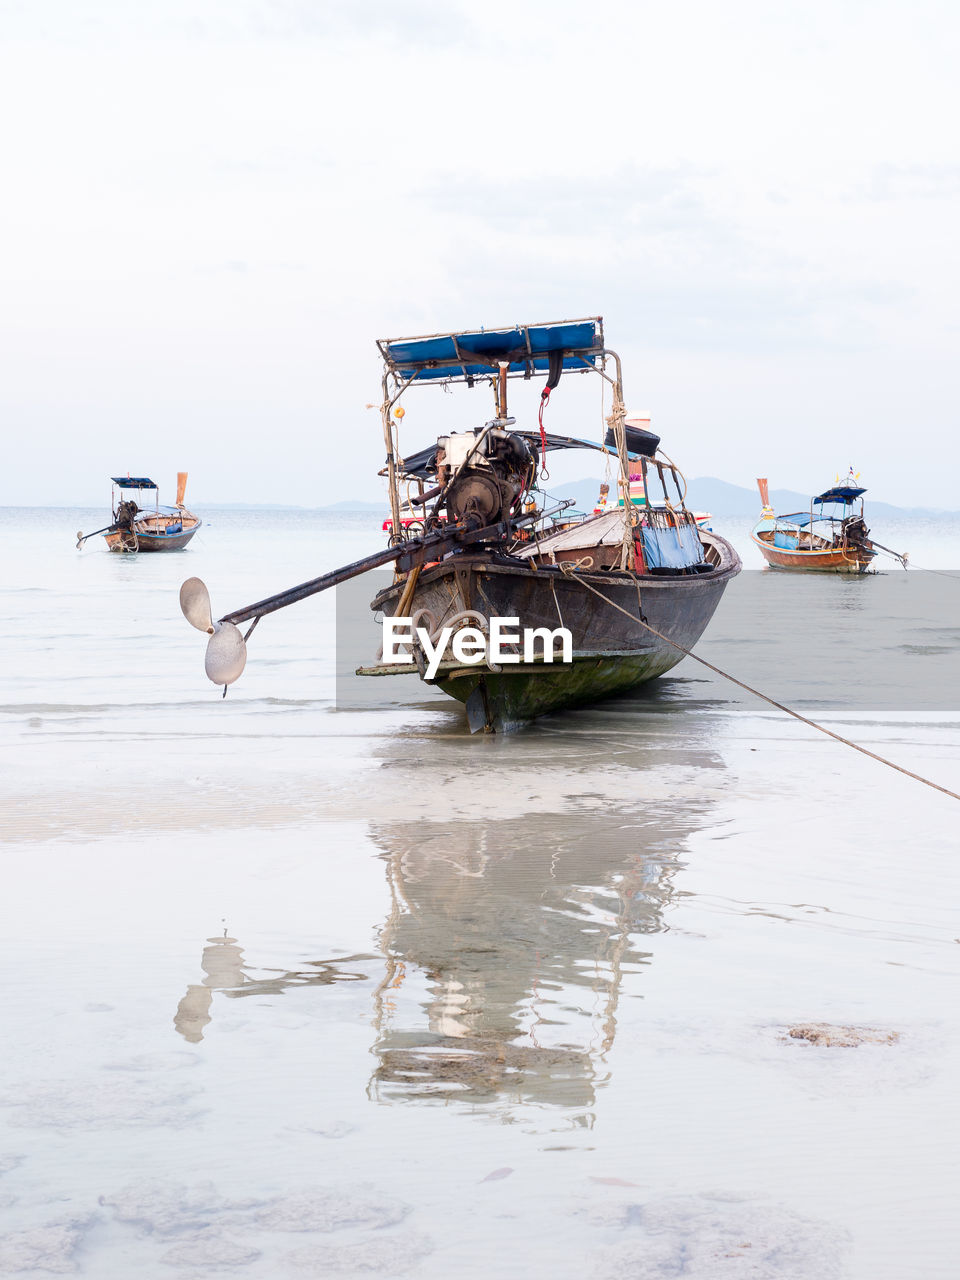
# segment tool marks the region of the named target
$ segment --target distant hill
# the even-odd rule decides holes
[[[370,502],[351,500],[344,500],[318,508],[323,511],[348,512],[354,511],[361,512],[370,512],[374,511],[388,513],[389,502],[385,499],[380,502]]]
[[[280,510],[295,511],[304,511],[310,509],[300,505],[281,504],[271,503],[241,503],[205,502],[201,503],[203,511],[276,511]]]
[[[273,503],[225,503],[205,502],[201,505],[204,511],[299,511],[303,512],[324,511],[347,513],[352,512],[381,512],[388,513],[390,503],[385,499],[380,502],[345,500],[333,504],[317,507],[308,507],[301,504],[297,505]]]
[[[761,503],[757,487],[746,488],[711,477],[704,477],[688,481],[688,504],[699,510],[707,510],[716,515],[744,515],[759,516]],[[811,495],[785,489],[781,490],[773,489],[769,494],[775,511],[782,512],[800,511],[809,508]]]
[[[716,516],[743,516],[758,517],[761,503],[757,489],[744,487],[711,477],[702,477],[688,481],[687,506],[699,511],[707,511]],[[572,497],[580,510],[592,510],[596,503],[601,483],[601,479],[592,477],[550,488],[550,495],[559,499]],[[869,490],[866,496],[867,514],[880,517],[901,516],[931,516],[947,514],[956,514],[924,508],[903,508],[880,502],[870,501]],[[779,513],[808,510],[811,495],[783,489],[773,489],[770,494],[773,507]]]
[[[587,478],[582,480],[555,486],[548,485],[547,490],[549,497],[559,500],[573,498],[575,503],[575,509],[583,511],[592,511],[596,504],[599,495],[601,482],[600,478]]]
[[[699,510],[707,510],[716,515],[759,515],[761,503],[757,489],[739,486],[711,477],[701,477],[689,481],[687,499],[689,505]],[[868,489],[865,500],[868,517],[923,516],[955,514],[926,508],[906,508],[872,500]],[[771,503],[775,511],[781,513],[808,510],[812,494],[773,488],[770,492]]]
[[[688,481],[687,502],[690,508],[719,516],[759,517],[760,501],[757,489],[738,485],[712,477],[701,477]],[[601,482],[600,477],[588,477],[580,480],[548,487],[549,496],[560,500],[573,497],[576,510],[592,511],[598,499]],[[958,513],[926,508],[905,508],[870,500],[869,490],[866,497],[868,516],[885,517],[904,516],[925,517]],[[772,489],[770,496],[775,510],[781,514],[808,509],[811,495],[784,489]],[[388,513],[388,504],[385,497],[381,502],[344,500],[317,508],[321,511],[343,513]]]

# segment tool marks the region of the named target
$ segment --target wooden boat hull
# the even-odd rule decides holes
[[[439,689],[466,705],[472,731],[487,727],[502,732],[519,726],[541,715],[565,708],[587,705],[627,692],[665,673],[684,656],[667,645],[666,650],[647,654],[597,655],[575,655],[573,664],[540,665],[513,673],[497,674],[487,670],[436,681]]]
[[[203,522],[198,518],[195,524],[185,528],[178,534],[160,534],[150,533],[137,529],[130,531],[123,530],[103,535],[110,551],[119,552],[129,551],[146,552],[178,551],[186,547]]]
[[[433,683],[466,706],[470,729],[506,730],[559,708],[591,703],[627,691],[672,669],[685,655],[669,641],[691,649],[708,624],[729,581],[740,571],[740,561],[731,545],[714,535],[702,534],[705,543],[713,544],[718,564],[707,573],[673,576],[577,572],[568,576],[554,565],[535,570],[516,561],[477,554],[455,556],[422,571],[407,611],[411,617],[427,609],[438,624],[464,610],[473,610],[487,617],[519,618],[519,628],[567,626],[573,637],[572,663],[525,663],[495,671],[484,665],[442,664]],[[394,615],[405,583],[399,582],[377,594],[370,607]],[[417,670],[411,663],[397,667],[364,669],[363,674],[385,675]],[[638,599],[645,620],[664,640],[638,623]]]
[[[776,547],[751,533],[751,538],[771,567],[776,569],[856,574],[866,572],[875,558],[876,552],[858,548],[799,549],[793,550]]]

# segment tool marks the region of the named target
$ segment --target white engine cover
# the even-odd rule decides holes
[[[470,455],[470,466],[489,467],[490,463],[487,458],[491,441],[495,439],[506,439],[510,432],[501,428],[494,428],[486,430],[482,441],[471,455],[478,438],[478,432],[454,432],[447,436],[438,438],[438,445],[446,451],[445,464],[455,471]],[[512,423],[515,419],[509,418],[507,422]]]
[[[445,464],[453,471],[460,467],[477,443],[477,435],[473,432],[456,432],[446,436],[438,438],[438,445],[445,450]],[[470,466],[489,466],[485,455],[485,439],[474,451],[470,460]]]

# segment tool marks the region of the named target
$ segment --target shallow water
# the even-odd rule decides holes
[[[686,662],[644,694],[545,719],[511,738],[468,737],[459,707],[413,684],[378,709],[335,698],[334,600],[322,596],[260,623],[247,672],[224,701],[202,675],[203,638],[180,619],[175,596],[182,577],[200,573],[221,613],[379,546],[378,521],[301,512],[216,513],[183,555],[122,557],[72,546],[77,528],[97,528],[100,512],[6,512],[1,682],[5,1053],[0,1071],[0,1274],[104,1277],[473,1276],[783,1278],[953,1277],[957,1250],[957,802],[814,733]],[[905,767],[960,790],[956,661],[960,635],[960,580],[909,574],[849,582],[751,573],[732,584],[701,652]],[[871,1026],[898,1033],[897,1043],[825,1049],[785,1035],[801,1021]],[[959,530],[904,526],[916,563],[949,570]],[[750,566],[742,528],[728,529]]]

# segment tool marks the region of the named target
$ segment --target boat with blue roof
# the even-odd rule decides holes
[[[624,403],[620,356],[606,345],[601,317],[572,321],[444,333],[377,343],[383,361],[381,415],[385,446],[390,546],[354,563],[213,620],[206,584],[191,578],[181,588],[181,608],[192,625],[209,634],[205,666],[209,678],[225,688],[243,671],[249,634],[262,617],[378,566],[394,564],[393,581],[376,594],[369,607],[385,622],[382,655],[356,673],[365,677],[417,677],[463,703],[471,732],[510,729],[546,712],[586,704],[633,689],[673,668],[698,641],[741,563],[734,548],[723,538],[702,528],[686,504],[683,475],[659,449],[659,435],[632,424]],[[571,499],[554,506],[541,488],[545,459],[560,450],[599,450],[616,472],[616,500],[602,513],[570,518]],[[411,452],[401,448],[402,396],[423,387],[492,391],[493,417],[473,412],[473,426],[456,405],[456,426]],[[563,377],[579,374],[602,378],[612,402],[597,439],[553,434],[545,428],[545,413]],[[508,387],[516,378],[530,382],[541,392],[533,421],[522,425],[508,410]],[[497,661],[500,622],[545,640],[540,654],[529,658],[525,647]],[[400,625],[413,637],[405,646],[386,645]],[[548,655],[545,646],[563,633],[565,647]]]
[[[851,470],[843,480],[837,475],[835,484],[811,500],[809,510],[777,516],[770,504],[767,478],[757,480],[762,503],[761,515],[750,536],[771,568],[778,569],[857,574],[868,572],[877,553],[864,518],[863,496],[867,489],[859,484],[859,474]]]
[[[185,508],[184,501],[188,472],[178,472],[176,502],[174,506],[160,506],[158,485],[150,478],[129,476],[112,477],[111,498],[112,521],[110,525],[86,535],[78,532],[78,549],[87,538],[102,534],[111,553],[177,551],[185,548],[202,525],[201,518]]]

